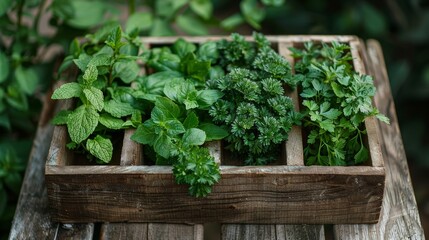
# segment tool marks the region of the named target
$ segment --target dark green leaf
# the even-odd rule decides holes
[[[174,102],[167,98],[163,97],[159,97],[156,99],[155,106],[157,107],[163,112],[165,113],[168,118],[178,118],[180,114],[180,110],[178,106]]]
[[[73,142],[79,143],[88,138],[94,131],[98,123],[99,115],[96,110],[92,105],[82,105],[77,108],[69,114],[67,121],[67,125],[70,137]]]
[[[191,0],[190,2],[190,6],[192,10],[193,11],[198,15],[204,19],[207,20],[212,16],[213,8],[213,6],[210,0]]]
[[[84,73],[83,78],[85,81],[83,82],[87,85],[91,85],[95,80],[96,82],[98,75],[98,71],[96,66],[94,65],[88,65]]]
[[[367,148],[363,145],[361,145],[361,147],[358,153],[356,153],[355,157],[354,155],[355,164],[358,164],[366,161],[367,159],[368,161],[369,156],[369,152]]]
[[[265,15],[265,13],[264,9],[260,8],[256,0],[244,0],[240,2],[240,7],[242,14],[243,14],[246,21],[248,23],[253,27],[257,29],[260,29],[260,22],[264,19]]]
[[[208,33],[207,27],[198,19],[195,16],[182,14],[182,15],[177,16],[176,21],[178,27],[182,30],[188,34],[193,35],[207,35]]]
[[[197,97],[197,101],[200,107],[206,107],[210,106],[214,103],[224,95],[223,92],[222,92],[218,90],[212,90],[208,89],[210,90],[203,90],[199,91]]]
[[[183,123],[183,127],[184,125],[185,129],[196,128],[198,126],[199,122],[198,116],[194,113],[196,112],[191,111],[187,116]]]
[[[9,9],[12,5],[12,0],[3,0],[1,1],[0,2],[0,17],[4,15]],[[0,216],[2,215],[2,211],[0,211]]]
[[[206,61],[215,62],[219,57],[219,52],[217,47],[217,43],[214,41],[204,42],[198,49],[197,54],[199,60]]]
[[[6,55],[0,51],[0,83],[1,83],[7,79],[9,72],[9,61]],[[1,15],[1,8],[0,10],[0,17]],[[0,4],[0,9],[1,7],[1,2]]]
[[[155,11],[157,14],[159,16],[167,18],[170,18],[175,15],[176,11],[177,11],[182,7],[189,1],[187,0],[160,0],[155,2]]]
[[[245,20],[241,14],[237,13],[223,20],[220,24],[223,28],[227,30],[231,30],[237,27],[245,22]]]
[[[54,99],[67,99],[75,97],[80,97],[82,94],[82,89],[80,85],[80,84],[73,82],[69,83],[66,83],[62,85],[57,89],[53,93],[51,98]]]
[[[206,141],[220,140],[228,136],[230,134],[223,128],[218,126],[211,123],[205,123],[198,126],[198,128],[202,130],[206,133]]]
[[[88,65],[101,66],[110,66],[112,61],[112,54],[104,53],[96,55],[89,61]]]
[[[20,88],[24,93],[29,94],[33,94],[37,87],[39,83],[38,75],[37,74],[35,70],[31,68],[24,68],[20,66],[15,69],[15,77]]]
[[[73,64],[74,57],[72,55],[68,55],[70,56],[65,57],[63,61],[58,70],[58,74],[57,76],[58,78],[61,74],[62,73],[67,69]]]
[[[169,82],[172,81],[177,81],[174,79],[181,76],[178,72],[170,71],[162,71],[164,72],[159,72],[152,74],[145,78],[143,78],[143,82],[142,85],[144,92],[154,94],[160,95],[163,93],[165,85]]]
[[[67,124],[68,115],[72,112],[68,110],[63,110],[59,112],[58,113],[51,121],[52,124],[57,125],[62,125]]]
[[[98,135],[93,139],[88,139],[86,143],[86,147],[89,152],[100,160],[105,163],[109,163],[111,161],[113,153],[113,146],[110,140],[99,135]]]
[[[165,158],[169,158],[172,156],[178,155],[177,154],[177,148],[170,137],[165,134],[166,133],[161,132],[161,133],[155,140],[154,145],[154,149],[156,153]]]
[[[166,20],[158,18],[156,18],[153,23],[153,25],[150,32],[150,36],[171,36],[175,34],[168,22]]]
[[[104,99],[103,92],[99,89],[91,86],[91,87],[83,89],[83,92],[88,101],[96,108],[96,110],[100,111],[103,109],[104,105]]]
[[[206,139],[206,135],[205,131],[202,130],[197,128],[193,128],[186,130],[186,131],[183,136],[182,140],[184,145],[203,145]]]
[[[153,145],[155,141],[158,136],[154,129],[154,123],[150,120],[149,120],[144,123],[139,125],[136,130],[134,134],[131,137],[132,140],[142,144],[146,144]]]
[[[119,61],[114,64],[114,66],[113,73],[114,77],[119,77],[125,83],[130,83],[136,79],[140,70],[140,69],[136,61],[130,60],[128,61]]]
[[[164,126],[167,131],[168,135],[171,136],[177,135],[185,132],[186,131],[185,128],[181,122],[175,119],[171,120],[168,120],[164,122]]]
[[[181,59],[189,53],[191,53],[195,52],[196,48],[195,44],[188,42],[182,38],[178,38],[180,39],[176,40],[172,47],[172,51],[177,54]]]
[[[124,122],[122,119],[113,117],[109,114],[108,114],[105,113],[100,115],[99,122],[104,126],[110,129],[118,130],[123,128]]]
[[[151,12],[136,12],[131,15],[126,23],[126,25],[125,32],[129,34],[130,33],[134,31],[139,31],[137,32],[149,30],[152,27],[153,23],[153,16]]]
[[[66,19],[66,23],[73,27],[83,29],[87,29],[98,25],[103,22],[104,14],[106,10],[106,5],[104,2],[98,1],[76,0],[69,1],[73,10],[73,14],[70,18]]]
[[[123,117],[133,114],[133,113],[135,109],[128,103],[118,101],[118,100],[113,99],[105,102],[104,103],[104,110],[109,113],[114,117],[120,118]]]
[[[11,125],[10,120],[7,114],[5,113],[0,113],[0,126],[1,126],[7,129],[11,129]]]

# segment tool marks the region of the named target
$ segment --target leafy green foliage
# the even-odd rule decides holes
[[[188,184],[190,194],[199,197],[205,196],[211,192],[211,188],[220,178],[218,166],[207,149],[201,146],[207,141],[223,139],[228,134],[224,129],[208,121],[206,117],[208,108],[224,95],[221,91],[207,88],[206,82],[210,75],[211,65],[205,51],[200,51],[197,46],[182,39],[178,39],[171,47],[162,47],[150,49],[147,65],[157,72],[140,78],[136,84],[137,89],[133,96],[137,98],[151,101],[154,105],[151,111],[150,118],[139,125],[132,139],[142,144],[149,145],[154,153],[146,156],[158,164],[172,164],[176,181],[181,184]],[[216,49],[211,49],[208,54],[212,53]]]
[[[369,159],[369,152],[364,143],[365,130],[363,124],[366,117],[375,116],[388,124],[388,119],[382,115],[378,111],[372,104],[372,98],[376,92],[371,76],[356,73],[351,64],[351,57],[348,45],[333,42],[332,45],[324,44],[315,44],[308,42],[303,50],[291,49],[294,57],[299,59],[295,67],[297,78],[301,80],[302,91],[300,95],[303,99],[302,104],[304,108],[304,126],[307,133],[307,145],[304,150],[307,165],[352,165],[364,162]]]
[[[291,74],[291,69],[289,63],[272,49],[269,43],[262,34],[254,34],[255,43],[247,42],[241,35],[233,34],[232,41],[223,40],[218,43],[219,57],[218,64],[228,71],[224,76],[210,80],[208,85],[216,88],[224,93],[224,97],[216,102],[210,109],[209,113],[216,123],[222,124],[231,133],[226,139],[229,143],[229,148],[245,156],[246,164],[265,164],[276,159],[280,150],[280,144],[287,139],[290,130],[293,124],[299,124],[300,115],[294,111],[291,99],[285,95],[284,86],[294,87],[296,83]]]
[[[72,53],[71,59],[82,71],[77,82],[65,83],[53,92],[52,99],[63,99],[78,98],[77,107],[70,111],[62,112],[54,119],[54,123],[67,125],[69,135],[72,142],[70,146],[82,148],[95,158],[98,163],[110,163],[113,153],[112,132],[130,127],[140,122],[140,118],[134,123],[124,118],[130,118],[134,115],[139,114],[139,108],[133,106],[137,102],[133,96],[133,89],[128,85],[138,77],[139,68],[134,61],[140,57],[133,55],[121,54],[122,49],[130,46],[138,48],[132,41],[123,41],[122,31],[120,27],[112,26],[110,35],[106,35],[97,42],[85,43],[81,46],[74,41],[71,46],[78,54]],[[101,34],[96,32],[91,38]],[[107,31],[103,29],[99,31]]]

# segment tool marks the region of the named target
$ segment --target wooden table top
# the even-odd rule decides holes
[[[44,182],[44,170],[50,142],[52,137],[53,127],[49,122],[51,109],[45,106],[35,138],[11,230],[9,238],[14,240],[19,239],[366,239],[370,240],[379,239],[425,239],[411,182],[410,175],[395,108],[386,69],[382,51],[378,42],[374,40],[367,40],[366,46],[367,53],[365,59],[367,72],[374,77],[377,91],[374,101],[380,112],[388,116],[391,121],[390,125],[378,124],[381,145],[385,163],[386,179],[384,197],[379,224],[338,225],[285,225],[213,224],[171,224],[149,223],[110,223],[60,224],[51,221],[48,213],[47,194]]]

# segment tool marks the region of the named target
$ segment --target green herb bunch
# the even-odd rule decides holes
[[[351,53],[348,45],[335,42],[331,44],[315,44],[311,42],[306,42],[304,49],[291,49],[295,58],[299,59],[295,65],[295,69],[302,88],[301,96],[304,109],[304,131],[308,134],[307,145],[304,150],[307,165],[352,165],[361,163],[369,159],[369,152],[364,143],[364,136],[366,132],[363,123],[366,117],[374,116],[386,123],[390,121],[378,111],[372,104],[372,98],[376,91],[371,76],[359,74],[353,70]]]
[[[139,68],[136,62],[140,58],[138,54],[140,45],[133,38],[124,39],[121,28],[117,26],[108,26],[87,37],[87,41],[82,46],[76,39],[71,45],[71,55],[66,57],[60,69],[62,71],[74,63],[80,70],[77,81],[63,84],[52,94],[52,99],[67,99],[76,98],[77,100],[74,110],[65,110],[60,112],[53,121],[56,124],[66,124],[71,141],[67,147],[89,153],[89,157],[94,159],[99,163],[107,163],[111,161],[113,153],[112,134],[117,130],[132,127],[141,122],[141,113],[138,102],[133,96],[133,91],[130,85],[138,76]]]
[[[213,49],[204,45],[197,50],[197,46],[182,39],[178,39],[171,47],[161,47],[151,49],[148,58],[147,65],[154,73],[145,76],[138,79],[137,90],[134,96],[140,99],[147,100],[154,104],[150,117],[143,123],[139,125],[132,139],[137,142],[145,144],[147,157],[152,159],[156,164],[172,164],[176,183],[189,185],[189,194],[199,197],[205,196],[211,192],[211,187],[220,180],[219,166],[215,162],[208,149],[202,146],[206,141],[217,140],[221,139],[227,135],[226,131],[212,123],[206,117],[208,108],[224,94],[218,90],[208,89],[205,84],[210,74],[211,64],[207,59],[211,57]]]
[[[209,112],[214,121],[228,129],[230,133],[226,139],[231,150],[245,156],[245,164],[261,165],[275,160],[280,152],[280,144],[288,139],[288,134],[293,124],[299,124],[300,115],[294,111],[291,99],[285,95],[285,86],[295,87],[296,82],[291,73],[291,68],[287,60],[278,54],[272,49],[269,41],[261,34],[253,34],[254,42],[246,41],[242,35],[231,34],[232,41],[223,40],[218,42],[219,58],[216,63],[227,71],[224,76],[213,78],[209,81],[209,86],[220,90],[225,94],[223,98],[218,100],[211,108]]]

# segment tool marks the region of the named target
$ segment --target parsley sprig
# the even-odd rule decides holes
[[[376,90],[371,76],[360,74],[354,71],[351,63],[352,59],[348,45],[335,42],[318,44],[306,42],[303,49],[292,48],[293,56],[298,60],[295,66],[296,76],[300,83],[304,118],[304,130],[307,135],[307,143],[304,152],[307,165],[352,165],[362,163],[369,159],[369,153],[364,140],[366,132],[363,123],[366,117],[374,116],[384,122],[389,123],[388,118],[381,114],[371,103]]]

